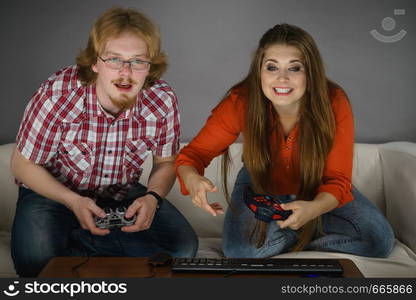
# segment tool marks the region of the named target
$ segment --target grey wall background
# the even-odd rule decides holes
[[[86,44],[90,27],[98,15],[111,6],[118,5],[140,9],[158,24],[161,30],[164,48],[169,57],[170,68],[164,77],[175,89],[179,98],[182,121],[182,141],[189,141],[203,125],[211,110],[230,86],[243,78],[247,71],[251,56],[262,34],[276,23],[287,22],[303,27],[315,38],[325,61],[329,77],[342,85],[350,97],[355,115],[356,141],[372,143],[403,140],[416,142],[416,100],[414,91],[416,74],[415,54],[416,4],[413,0],[364,1],[318,0],[314,1],[254,0],[205,1],[201,0],[148,0],[138,1],[86,0],[63,1],[45,0],[29,1],[0,1],[0,34],[2,41],[0,47],[1,70],[0,79],[2,96],[0,102],[0,144],[14,141],[24,109],[31,96],[48,76],[61,68],[73,63],[76,55]],[[394,35],[402,29],[407,31],[406,37],[395,43],[381,43],[369,34],[373,28],[385,35]],[[383,28],[382,22],[388,16],[395,20],[395,28],[389,31]],[[405,15],[394,15],[394,9],[405,9]]]

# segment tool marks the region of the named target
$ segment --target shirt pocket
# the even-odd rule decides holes
[[[124,166],[127,179],[128,182],[134,181],[138,180],[142,172],[142,167],[144,162],[149,155],[155,149],[155,145],[152,140],[147,138],[142,139],[134,140],[127,141],[125,146],[124,159]]]
[[[77,173],[90,173],[92,169],[92,147],[85,143],[79,143],[67,142],[63,141],[59,147],[59,159],[62,164],[63,168],[75,171]]]

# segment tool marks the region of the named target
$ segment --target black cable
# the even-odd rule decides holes
[[[156,276],[157,272],[155,271],[156,267],[156,265],[151,263],[148,263],[148,264],[150,267],[150,272],[151,274],[147,276],[143,277],[144,278],[152,278]]]
[[[74,277],[76,278],[80,278],[80,275],[78,269],[82,266],[86,264],[90,259],[90,254],[87,248],[83,245],[81,241],[80,242],[78,239],[77,244],[81,246],[82,249],[86,255],[86,257],[83,261],[71,268],[71,272]]]
[[[80,278],[79,272],[78,269],[82,266],[86,264],[89,260],[90,259],[90,255],[86,255],[88,256],[80,263],[71,268],[72,275],[76,278]]]

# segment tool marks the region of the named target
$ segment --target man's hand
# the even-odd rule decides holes
[[[208,203],[207,196],[207,192],[217,192],[218,188],[208,179],[198,174],[192,174],[187,177],[187,181],[185,183],[186,187],[189,192],[192,199],[193,204],[201,208],[214,216],[218,214],[222,214],[225,212],[219,202],[212,203],[212,204]]]
[[[91,198],[79,196],[71,202],[71,206],[69,207],[73,212],[77,218],[82,228],[88,230],[93,234],[102,236],[110,233],[109,229],[102,229],[95,226],[94,217],[97,216],[102,218],[105,217],[105,212],[99,207],[95,203]]]
[[[125,232],[135,232],[149,229],[153,221],[154,216],[157,208],[158,201],[154,196],[150,195],[146,195],[136,199],[128,208],[125,215],[128,219],[129,218],[136,214],[136,222],[132,225],[128,226],[124,226],[120,229]]]

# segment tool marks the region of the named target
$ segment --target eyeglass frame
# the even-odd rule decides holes
[[[107,65],[107,61],[109,61],[112,59],[114,59],[114,57],[109,58],[105,59],[98,55],[98,59],[99,58],[104,62],[106,66],[113,70],[117,70],[119,71],[123,69],[125,63],[129,65],[129,69],[136,72],[141,72],[149,70],[150,67],[152,63],[153,62],[139,59],[133,59],[135,60],[134,61],[138,61],[143,62],[148,64],[148,66],[146,69],[140,70],[134,69],[132,66],[132,62],[133,60],[123,60],[120,59],[121,64],[120,68],[116,69],[114,69],[110,67]]]

